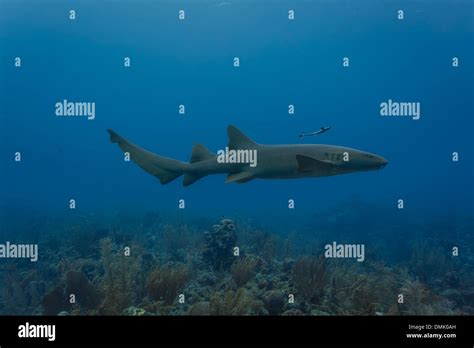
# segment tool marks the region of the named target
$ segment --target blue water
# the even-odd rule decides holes
[[[291,225],[297,217],[306,217],[351,199],[373,202],[380,210],[365,212],[379,223],[406,213],[426,222],[442,215],[453,218],[474,213],[473,158],[473,46],[473,1],[300,1],[199,1],[94,1],[47,2],[2,0],[0,6],[0,205],[3,209],[32,210],[70,214],[68,199],[77,199],[76,213],[155,210],[178,211],[178,199],[186,199],[185,214],[259,216]],[[165,186],[131,162],[127,164],[116,145],[110,143],[106,129],[111,128],[148,150],[180,160],[188,160],[194,143],[202,143],[214,152],[227,145],[226,126],[232,123],[259,143],[324,143],[352,147],[381,155],[389,160],[389,165],[381,171],[299,180],[255,180],[245,184],[224,184],[225,175],[209,176],[188,187],[182,187],[181,178]],[[421,102],[421,119],[380,117],[379,104],[387,100]],[[54,104],[62,100],[96,102],[96,119],[56,117]],[[299,139],[298,134],[315,130],[324,124],[333,128],[322,136]],[[395,205],[400,198],[406,202],[403,214]],[[405,20],[396,20],[396,10],[405,10]],[[22,163],[12,161],[16,150],[22,153]],[[288,9],[295,9],[296,20],[287,20]],[[342,68],[342,57],[350,57],[350,68]],[[131,68],[123,68],[123,57],[131,57]],[[178,115],[178,104],[186,105],[186,116]],[[453,151],[459,152],[460,161],[455,163],[450,159]],[[76,10],[76,21],[68,20],[68,10]],[[186,9],[186,20],[178,20],[178,10]],[[459,57],[459,68],[451,67],[451,57]],[[14,57],[21,57],[22,68],[14,68]],[[296,115],[288,115],[288,104],[295,104]],[[287,199],[295,199],[295,210],[288,210]],[[233,68],[233,57],[240,57],[241,67]]]

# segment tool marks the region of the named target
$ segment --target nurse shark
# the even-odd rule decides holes
[[[300,144],[274,145],[258,144],[233,125],[229,125],[228,130],[229,143],[225,151],[221,150],[218,154],[214,154],[201,144],[194,145],[189,163],[166,157],[148,151],[132,143],[111,129],[107,129],[112,143],[117,143],[121,150],[129,156],[131,160],[147,172],[159,179],[162,184],[167,184],[184,174],[183,185],[188,186],[206,176],[214,174],[227,174],[226,183],[245,183],[254,179],[295,179],[313,177],[321,177],[383,169],[389,161],[378,155],[359,150],[341,146],[317,144]],[[253,159],[253,161],[239,161],[239,159]]]

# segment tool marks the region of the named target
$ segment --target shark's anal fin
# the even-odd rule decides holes
[[[203,174],[185,174],[184,177],[183,182],[183,186],[188,186],[192,184],[207,175]]]
[[[241,172],[228,174],[225,184],[235,182],[240,183],[244,183],[253,179],[254,178],[252,173],[244,171]]]
[[[317,170],[324,171],[328,171],[332,169],[335,165],[332,163],[316,159],[315,158],[303,155],[296,155],[296,159],[298,163],[298,171],[303,172],[309,172]]]

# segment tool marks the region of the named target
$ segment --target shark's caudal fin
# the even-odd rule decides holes
[[[110,135],[110,142],[117,143],[122,150],[123,151],[130,154],[130,159],[146,171],[159,179],[162,184],[170,182],[183,174],[188,164],[183,162],[158,155],[143,149],[124,138],[109,128],[107,131]]]
[[[228,145],[229,149],[256,149],[259,145],[237,128],[233,125],[229,125],[228,128],[228,136],[229,140]]]
[[[215,154],[208,150],[204,145],[200,144],[196,144],[193,148],[190,163],[194,163],[210,159],[215,157]],[[207,175],[206,173],[187,173],[184,177],[183,182],[183,186],[188,186]]]

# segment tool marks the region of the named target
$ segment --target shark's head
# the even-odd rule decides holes
[[[306,176],[326,176],[367,171],[376,170],[384,168],[389,163],[386,159],[377,155],[363,151],[350,148],[330,145],[313,145],[310,151],[306,150],[303,154],[296,156],[299,172]]]
[[[341,167],[343,167],[350,172],[367,171],[383,169],[388,163],[386,159],[378,155],[359,150],[351,149],[347,151],[349,155],[349,160],[341,163]]]

